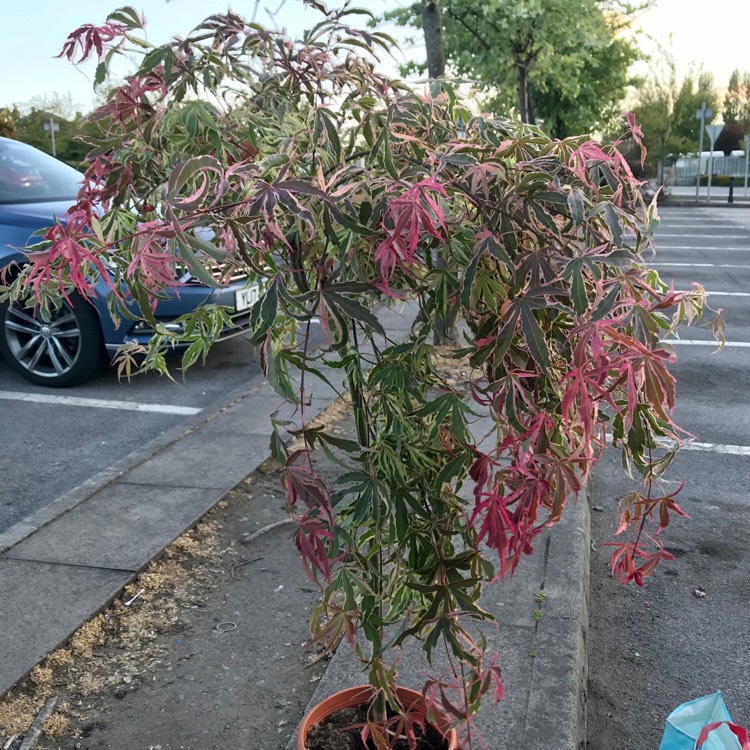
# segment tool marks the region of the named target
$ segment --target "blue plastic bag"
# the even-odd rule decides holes
[[[698,698],[680,705],[668,716],[664,734],[658,750],[694,750],[696,741],[704,726],[711,723],[731,720],[720,691],[716,693]],[[728,736],[722,731],[713,731],[700,750],[730,750],[740,746],[732,734]]]

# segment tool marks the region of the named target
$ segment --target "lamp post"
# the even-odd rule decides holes
[[[700,120],[699,137],[698,164],[696,184],[696,202],[699,197],[699,193],[701,173],[701,158],[703,147],[703,138],[705,123],[708,118],[709,122],[713,115],[712,109],[706,107],[705,101],[701,103],[701,108],[696,111],[696,119]]]
[[[59,124],[54,121],[51,116],[48,121],[44,121],[43,127],[46,132],[50,134],[51,138],[51,145],[52,155],[56,157],[55,131],[59,131],[60,127]]]
[[[711,153],[710,160],[710,164],[708,174],[707,201],[710,202],[710,196],[714,158],[714,145],[724,127],[723,123],[714,125],[707,125],[705,128],[709,136]]]
[[[745,155],[745,164],[744,187],[744,197],[747,198],[748,184],[748,161],[750,154],[750,135],[747,134],[743,136]]]

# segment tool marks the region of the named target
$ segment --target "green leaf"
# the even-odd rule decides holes
[[[584,206],[582,197],[580,192],[577,188],[573,188],[568,195],[567,200],[568,207],[573,221],[576,226],[580,226],[583,222],[584,212]]]
[[[577,258],[570,262],[565,276],[569,275],[572,279],[572,295],[573,306],[576,312],[580,315],[584,313],[588,306],[588,299],[587,297],[583,272],[585,263],[583,258]]]
[[[200,282],[209,287],[215,288],[219,288],[221,285],[205,267],[195,254],[191,248],[190,235],[184,235],[185,242],[180,245],[180,256],[186,263],[192,275],[196,277]]]
[[[288,453],[286,445],[281,436],[278,430],[274,427],[271,435],[270,444],[270,448],[271,454],[278,464],[283,466],[286,462],[288,457]]]
[[[332,308],[337,308],[350,318],[358,321],[368,326],[385,337],[385,332],[382,326],[376,317],[367,307],[357,300],[338,294],[328,291],[324,289],[322,295],[325,300],[327,305]]]
[[[337,437],[326,432],[321,431],[316,434],[320,441],[325,442],[345,452],[354,453],[359,453],[362,449],[358,442]]]
[[[211,170],[223,175],[223,169],[219,161],[212,156],[204,155],[190,158],[175,166],[170,174],[167,186],[167,201],[179,198],[180,193],[190,179],[200,171],[205,170]],[[197,115],[195,117],[197,123]]]
[[[443,466],[438,474],[435,481],[436,487],[440,488],[445,484],[451,484],[453,480],[462,475],[466,467],[471,460],[471,456],[466,453],[460,453]]]
[[[534,194],[534,198],[535,200],[556,205],[565,206],[569,205],[568,199],[564,194],[550,191],[541,191]]]
[[[613,239],[615,246],[619,248],[622,246],[622,231],[620,223],[620,219],[616,209],[611,203],[606,203],[604,209],[604,217]]]
[[[97,65],[95,73],[94,82],[94,87],[96,87],[102,83],[106,79],[107,71],[107,66],[105,62],[102,62]]]
[[[129,29],[141,29],[143,26],[141,18],[137,11],[131,6],[123,6],[110,13],[107,17],[107,21],[123,24]]]
[[[521,325],[525,341],[531,355],[544,372],[547,372],[550,366],[549,352],[543,331],[537,321],[533,310],[527,307],[521,307]]]
[[[142,75],[149,72],[161,64],[169,48],[162,46],[149,51],[144,57],[139,68],[139,73]]]
[[[492,354],[494,364],[496,368],[500,366],[502,360],[508,351],[514,338],[516,326],[518,319],[518,311],[513,311],[505,323],[497,336]]]
[[[183,354],[181,362],[181,369],[186,370],[194,364],[202,354],[204,363],[208,350],[208,342],[202,339],[198,339],[193,341]]]
[[[250,326],[253,333],[253,340],[260,341],[267,332],[274,324],[276,320],[278,305],[278,293],[279,287],[278,278],[274,278],[259,301],[251,307],[250,320]]]
[[[272,346],[268,346],[266,357],[266,376],[269,383],[277,394],[292,402],[297,403],[298,399],[297,394],[293,387],[287,371],[285,354],[284,349],[274,354]]]
[[[620,284],[613,284],[611,289],[599,305],[593,312],[591,316],[592,321],[597,321],[602,319],[607,316],[612,309],[621,290]]]
[[[409,518],[406,504],[398,494],[393,497],[393,501],[395,508],[395,521],[397,541],[402,544],[406,541],[409,529]]]
[[[454,153],[443,156],[440,160],[442,163],[457,166],[469,166],[477,163],[477,158],[468,153]]]
[[[341,160],[341,144],[338,132],[338,124],[337,119],[333,113],[326,109],[322,108],[318,108],[315,112],[313,135],[313,142],[317,144],[325,130],[326,136],[326,142],[329,148],[329,152],[334,156],[337,162]]]

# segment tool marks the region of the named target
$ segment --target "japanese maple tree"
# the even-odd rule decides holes
[[[392,46],[386,35],[349,26],[354,7],[330,12],[312,0],[322,19],[297,42],[230,13],[212,16],[186,37],[155,47],[142,36],[144,22],[132,8],[120,8],[101,26],[85,26],[70,34],[61,54],[72,60],[98,59],[97,81],[103,81],[114,54],[142,52],[140,67],[91,117],[98,127],[77,204],[35,247],[11,292],[44,307],[73,292],[87,296],[96,275],[109,281],[113,315],[144,318],[158,332],[140,366],[165,371],[164,347],[183,345],[185,368],[202,358],[229,321],[227,310],[209,305],[184,318],[181,332],[168,330],[152,317],[154,301],[176,282],[175,268],[185,266],[205,284],[220,285],[212,269],[240,270],[263,291],[250,320],[268,378],[281,395],[299,405],[296,428],[302,447],[288,452],[286,425],[274,423],[271,448],[282,465],[289,510],[297,525],[294,539],[305,567],[323,593],[312,618],[313,637],[328,647],[344,637],[354,646],[379,694],[379,709],[394,702],[394,652],[406,638],[418,638],[430,658],[437,647],[448,651],[455,673],[429,679],[425,693],[471,732],[471,720],[484,694],[501,695],[499,667],[469,623],[490,618],[478,601],[485,584],[512,574],[544,528],[554,524],[583,486],[610,435],[628,470],[643,475],[646,489],[624,498],[613,569],[622,580],[639,583],[668,552],[646,526],[654,515],[660,532],[680,509],[672,493],[660,493],[658,479],[681,441],[673,420],[674,380],[667,367],[674,355],[663,339],[702,315],[704,291],[674,292],[641,262],[658,221],[656,203],[647,206],[620,151],[581,137],[553,141],[536,128],[471,112],[446,80],[415,90],[378,72],[374,55]],[[313,379],[339,372],[349,393],[358,439],[351,442],[305,420],[306,397]],[[436,369],[431,333],[438,318],[463,320],[466,335],[457,354],[473,366],[469,398]],[[410,304],[416,318],[404,340],[391,342],[377,318],[378,306]],[[313,447],[343,452],[346,469],[332,487],[316,471]],[[495,437],[480,444],[470,430],[478,412],[491,414]],[[307,344],[314,317],[327,333],[327,346],[314,351]],[[628,116],[623,137],[640,141],[640,129]],[[375,724],[365,729],[384,747],[387,732]],[[120,359],[125,372],[138,365],[132,350]],[[473,491],[465,501],[457,492],[467,482]]]

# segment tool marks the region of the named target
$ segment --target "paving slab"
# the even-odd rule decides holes
[[[4,686],[13,685],[50,652],[54,650],[77,628],[96,613],[122,589],[133,576],[128,572],[12,560],[0,558],[0,634],[0,695]],[[5,647],[12,642],[12,648]]]
[[[0,559],[35,560],[66,565],[82,565],[98,568],[138,571],[166,546],[207,512],[221,496],[221,492],[185,487],[167,487],[121,483],[117,483],[109,486],[10,549]]]
[[[195,430],[176,443],[169,446],[157,455],[123,475],[121,481],[132,484],[151,485],[162,487],[188,487],[228,491],[268,456],[268,440],[255,435],[242,434],[224,435],[214,434],[209,441],[202,430]],[[211,423],[215,429],[219,417]]]

